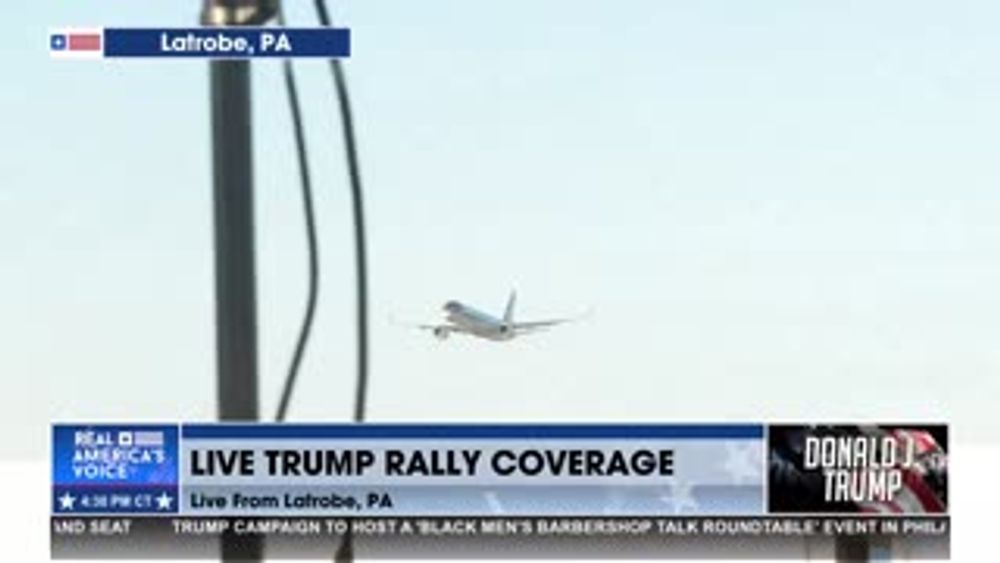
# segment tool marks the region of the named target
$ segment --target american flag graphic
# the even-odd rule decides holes
[[[151,446],[158,447],[164,445],[164,433],[161,431],[135,431],[133,434],[133,444],[136,446]]]
[[[103,32],[99,29],[58,29],[49,31],[49,51],[51,56],[57,58],[68,58],[72,57],[97,58],[103,54]]]
[[[913,514],[942,513],[946,512],[946,505],[942,497],[941,491],[936,491],[931,484],[931,473],[946,471],[946,454],[931,434],[925,431],[896,428],[888,430],[865,427],[861,431],[867,435],[880,437],[888,435],[894,438],[900,450],[898,458],[903,458],[903,449],[912,445],[916,461],[912,467],[902,469],[903,483],[902,489],[892,501],[860,503],[859,507],[862,512],[890,514]]]

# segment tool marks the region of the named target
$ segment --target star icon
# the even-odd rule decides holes
[[[492,491],[487,491],[485,494],[485,498],[490,509],[493,514],[503,514],[505,511],[503,506],[496,492]]]
[[[605,505],[602,509],[602,514],[607,515],[613,515],[622,513],[622,508],[625,503],[621,495],[616,492],[610,491]]]
[[[727,455],[723,467],[734,484],[740,484],[747,482],[759,481],[762,473],[763,462],[761,449],[753,445],[740,445],[727,441],[725,445]]]
[[[155,498],[157,505],[157,510],[170,510],[173,498],[164,491],[161,495]]]
[[[67,491],[62,496],[58,497],[59,504],[61,510],[73,510],[75,504],[76,498]]]
[[[661,501],[669,505],[673,508],[674,514],[681,514],[688,510],[697,511],[699,506],[692,493],[693,486],[687,482],[678,481],[670,485],[670,490],[669,494],[664,494],[659,497]]]
[[[50,49],[55,50],[66,50],[66,36],[62,34],[52,34],[50,37]]]

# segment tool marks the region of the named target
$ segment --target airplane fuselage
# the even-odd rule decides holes
[[[468,333],[487,339],[501,341],[512,339],[515,335],[514,331],[503,320],[469,306],[459,303],[451,302],[445,306],[447,320]]]

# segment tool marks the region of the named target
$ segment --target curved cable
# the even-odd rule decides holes
[[[352,112],[346,77],[339,59],[330,59],[332,73],[340,111],[343,139],[345,146],[352,201],[352,209],[354,229],[356,271],[357,327],[357,375],[353,419],[356,423],[365,421],[368,384],[368,284],[363,195]],[[327,27],[332,26],[325,0],[313,0],[320,24]]]
[[[287,98],[292,119],[301,184],[302,197],[308,248],[308,292],[307,303],[299,334],[286,377],[275,419],[279,423],[285,420],[303,356],[310,336],[318,300],[319,276],[318,248],[311,182],[301,110],[293,67],[290,59],[286,58],[283,62],[283,72]],[[279,7],[278,22],[282,27],[285,23],[283,9]]]
[[[357,329],[357,374],[353,418],[356,423],[365,420],[368,382],[368,286],[363,194],[350,99],[345,76],[339,59],[333,58],[330,63],[339,106],[351,193],[354,230],[356,269]],[[290,61],[286,59],[283,65],[286,89],[293,118],[302,185],[310,252],[310,285],[309,300],[299,339],[286,380],[276,419],[279,423],[284,420],[314,315],[318,283],[318,268],[315,229],[311,190],[301,116],[293,71]],[[335,553],[335,561],[353,561],[353,540],[348,532]],[[324,0],[316,0],[315,5],[319,21],[324,27],[332,26]],[[279,5],[278,22],[282,27],[285,23],[283,6]]]
[[[346,77],[339,59],[333,58],[330,62],[340,113],[343,139],[345,146],[352,201],[352,209],[354,230],[356,269],[357,329],[357,375],[353,419],[355,423],[365,421],[368,381],[368,292],[366,248],[362,185],[357,155],[357,147],[354,129],[353,116],[347,84]],[[334,562],[349,563],[353,560],[353,545],[352,534],[348,530],[334,555]],[[320,24],[327,27],[332,26],[325,0],[314,0],[314,4]]]

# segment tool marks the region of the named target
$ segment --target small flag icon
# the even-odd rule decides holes
[[[84,57],[99,58],[102,54],[103,32],[99,29],[87,29],[85,30],[54,30],[49,33],[49,46],[50,54],[54,57]]]
[[[135,446],[164,446],[164,433],[161,431],[134,431],[134,438],[133,442]]]

